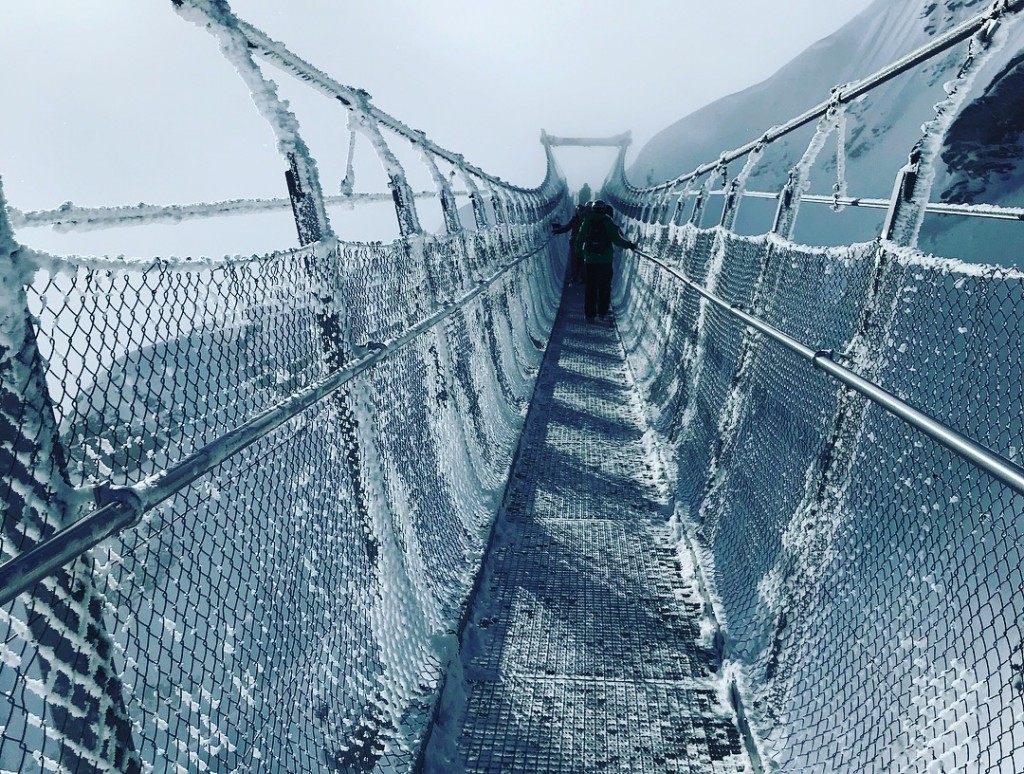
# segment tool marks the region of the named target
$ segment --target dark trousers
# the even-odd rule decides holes
[[[613,270],[612,263],[603,264],[585,264],[585,316],[589,319],[593,319],[597,314],[604,315],[609,312]]]
[[[579,282],[582,278],[583,271],[582,267],[582,263],[579,256],[572,243],[570,243],[569,257],[568,276],[570,282],[574,283]]]

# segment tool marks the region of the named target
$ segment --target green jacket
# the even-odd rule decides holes
[[[582,256],[583,264],[610,264],[613,260],[615,246],[626,247],[633,247],[632,243],[621,235],[619,229],[608,215],[596,213],[588,213],[584,218],[580,226],[575,242],[576,254]],[[592,229],[606,229],[609,238],[605,240],[607,247],[602,250],[596,250],[587,247],[587,239]]]

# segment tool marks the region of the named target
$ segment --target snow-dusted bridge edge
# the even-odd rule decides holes
[[[301,248],[263,256],[189,259],[54,256],[17,243],[0,194],[0,247],[4,294],[0,335],[0,453],[4,492],[0,678],[0,771],[317,771],[402,770],[415,761],[441,670],[454,647],[453,632],[479,563],[560,296],[563,257],[550,239],[550,221],[568,218],[566,188],[548,153],[548,175],[535,190],[517,187],[491,176],[374,107],[365,93],[338,83],[234,16],[225,2],[176,3],[182,15],[212,32],[276,134]],[[370,142],[386,171],[402,238],[391,244],[344,243],[333,233],[317,171],[298,124],[257,61],[263,58],[344,106],[352,145],[357,135]],[[258,211],[283,204],[265,199],[180,206],[58,210],[33,216],[66,227],[97,227]],[[446,226],[441,236],[424,234],[405,172],[389,145],[397,141],[415,147],[435,184]],[[465,227],[457,211],[460,192],[470,199],[473,224]],[[375,199],[354,191],[351,163],[344,204]]]
[[[61,567],[0,608],[0,769],[7,771],[171,770],[398,771],[412,766],[500,493],[560,293],[562,259],[548,238],[550,220],[566,217],[566,190],[551,161],[550,147],[580,138],[548,138],[549,174],[537,190],[511,187],[434,144],[235,17],[220,0],[174,1],[183,15],[212,31],[276,132],[302,248],[262,257],[190,260],[102,259],[45,255],[18,244],[0,206],[4,298],[0,350],[0,467],[4,469],[3,589],[13,595],[30,581],[25,567]],[[617,286],[621,334],[657,429],[677,458],[677,525],[702,556],[724,658],[768,764],[786,770],[1022,770],[1020,494],[1012,486],[1021,438],[1024,297],[1020,272],[927,257],[914,250],[935,150],[984,58],[1023,4],[1003,2],[892,68],[888,77],[955,45],[971,47],[966,62],[899,178],[880,241],[838,249],[801,247],[790,240],[807,173],[830,133],[841,127],[847,86],[791,125],[822,119],[806,154],[781,195],[772,234],[744,238],[730,231],[753,164],[783,127],[673,183],[642,190],[628,185],[619,163],[605,191],[647,253],[627,264]],[[342,243],[332,232],[313,159],[257,58],[275,65],[346,106],[351,133],[370,139],[387,171],[402,238],[391,245]],[[939,419],[1005,464],[1012,481],[992,475],[762,337],[769,325]],[[446,235],[423,235],[412,192],[383,132],[420,148],[445,213]],[[230,203],[72,214],[87,225],[258,210],[281,202]],[[459,175],[473,205],[475,228],[462,228],[449,179]],[[722,195],[720,225],[702,229],[707,200]],[[746,157],[743,171],[730,182],[723,164]],[[833,205],[849,204],[842,184]]]
[[[1024,433],[1024,275],[1018,270],[926,256],[915,248],[925,212],[1020,220],[1020,210],[987,205],[937,205],[928,199],[943,138],[966,101],[976,76],[1020,23],[1022,3],[1000,3],[862,82],[837,87],[827,102],[675,181],[639,190],[626,180],[621,157],[605,188],[642,250],[629,259],[617,287],[620,333],[659,432],[673,451],[678,477],[675,519],[702,554],[727,671],[734,676],[736,700],[755,730],[767,764],[782,771],[1024,771],[1024,570],[1024,471],[1020,466]],[[810,248],[791,241],[800,203],[851,204],[843,177],[845,104],[897,75],[952,50],[964,59],[896,180],[878,240],[839,248]],[[781,192],[769,234],[740,237],[734,230],[749,177],[772,142],[817,119],[817,129]],[[838,135],[834,197],[806,195],[812,169],[829,135]],[[717,223],[705,228],[711,197],[718,196]],[[741,171],[730,179],[728,163],[742,162]]]

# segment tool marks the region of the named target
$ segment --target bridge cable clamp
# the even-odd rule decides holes
[[[135,515],[135,521],[141,516],[145,509],[141,496],[132,487],[116,486],[107,480],[102,482],[93,489],[93,498],[98,508],[102,508],[109,505],[120,504],[131,510]]]
[[[821,349],[816,351],[813,360],[814,364],[817,365],[819,359],[826,359],[836,363],[834,350],[830,349]]]

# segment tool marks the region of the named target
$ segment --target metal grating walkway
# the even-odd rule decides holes
[[[642,416],[615,327],[607,323],[585,324],[580,288],[568,288],[539,377],[517,464],[462,639],[461,660],[449,677],[425,759],[426,772],[738,772],[751,770],[732,716],[721,704],[714,655],[698,645],[701,601],[683,577],[665,518],[667,490],[643,441]]]

